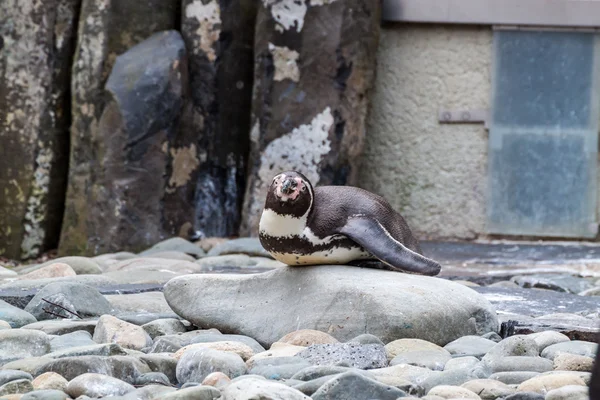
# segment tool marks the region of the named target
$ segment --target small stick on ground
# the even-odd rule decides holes
[[[60,305],[47,300],[47,299],[42,298],[42,300],[50,304],[60,308],[69,313],[79,318],[79,319],[83,319],[80,315],[75,312],[71,311],[68,309]],[[47,312],[45,309],[43,310]],[[68,317],[64,317],[62,318],[66,318]],[[53,314],[52,312],[51,314]],[[55,313],[54,315],[56,315]]]

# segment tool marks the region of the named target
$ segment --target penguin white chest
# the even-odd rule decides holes
[[[307,226],[307,216],[298,218],[287,215],[281,215],[269,209],[264,209],[259,225],[259,235],[263,244],[275,259],[289,265],[339,264],[346,263],[353,260],[368,258],[369,254],[359,246],[340,246],[338,242],[347,238],[342,235],[331,235],[321,238],[315,235],[313,231]],[[286,246],[285,250],[276,248],[279,241],[293,242],[295,247]],[[265,245],[272,242],[273,245]]]

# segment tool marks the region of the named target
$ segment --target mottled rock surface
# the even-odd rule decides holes
[[[105,112],[107,98],[103,90],[118,56],[158,32],[176,28],[179,9],[179,1],[150,0],[144,3],[101,0],[82,0],[79,18],[78,38],[73,64],[71,84],[72,117],[68,185],[59,251],[61,255],[87,255],[96,254],[116,238],[110,236],[108,242],[101,241],[109,227],[105,221],[93,219],[92,212],[109,211],[105,209],[97,210],[94,198],[101,195],[104,190],[98,176],[106,164],[104,158],[108,149],[107,140],[100,127],[100,120]],[[146,113],[142,119],[149,120],[156,116]],[[114,206],[107,215],[114,215]],[[128,141],[129,145],[135,143]]]
[[[337,1],[283,2],[264,1],[260,3],[254,47],[255,66],[251,129],[251,147],[248,179],[243,211],[243,222],[239,233],[245,236],[258,236],[258,225],[268,186],[275,175],[284,170],[301,170],[314,185],[340,184],[357,184],[358,164],[364,141],[369,94],[373,82],[380,27],[381,3],[358,0]]]
[[[487,301],[465,286],[435,278],[342,266],[318,266],[298,268],[286,267],[260,274],[248,275],[200,275],[174,278],[164,287],[165,298],[175,312],[199,326],[209,326],[228,331],[249,334],[263,344],[271,344],[289,332],[289,326],[326,331],[343,340],[352,338],[362,333],[371,333],[387,341],[405,337],[416,337],[443,345],[463,335],[488,332],[497,330],[496,314]],[[216,308],[211,304],[223,298],[232,299]],[[287,312],[281,314],[282,301]],[[348,301],[353,304],[352,310],[347,307]],[[443,331],[437,328],[444,325]]]

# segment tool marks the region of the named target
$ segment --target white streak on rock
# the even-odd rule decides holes
[[[214,44],[218,39],[220,34],[220,27],[221,22],[220,13],[220,8],[217,0],[213,0],[204,5],[201,0],[194,0],[193,2],[187,5],[185,12],[185,18],[195,18],[199,25],[198,29],[195,33],[200,37],[199,47],[206,55],[211,62],[215,62],[216,56]],[[192,53],[196,51],[196,49],[192,49]]]
[[[282,81],[285,79],[289,79],[295,82],[298,82],[300,78],[300,72],[297,63],[300,54],[296,50],[291,50],[287,47],[276,46],[269,42],[269,50],[272,54],[275,68],[274,81]]]

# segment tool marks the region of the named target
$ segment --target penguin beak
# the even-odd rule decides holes
[[[286,195],[292,194],[295,184],[294,180],[289,178],[285,180],[284,181],[281,188],[281,192]]]

